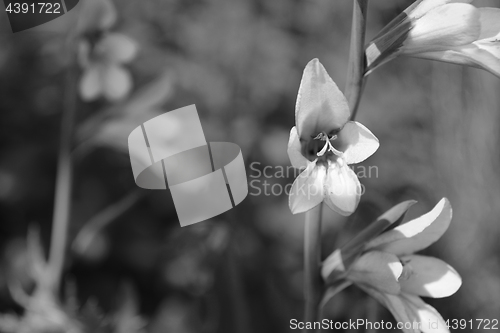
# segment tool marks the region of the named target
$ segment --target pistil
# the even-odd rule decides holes
[[[326,141],[325,142],[325,144],[321,150],[317,154],[318,158],[324,155],[327,151],[331,151],[334,154],[338,156],[342,156],[343,154],[342,152],[334,148],[334,147],[331,142],[331,140],[333,140],[337,139],[337,135],[332,135],[330,138],[326,133],[322,132],[321,132],[313,139],[318,140]]]

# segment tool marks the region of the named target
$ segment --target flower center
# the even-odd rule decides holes
[[[342,152],[338,150],[332,145],[331,141],[337,139],[337,135],[333,135],[329,136],[324,132],[322,132],[317,135],[314,139],[314,140],[318,140],[325,141],[325,143],[323,147],[316,155],[319,157],[323,156],[326,153],[330,151],[337,156],[342,156],[343,154]]]
[[[410,264],[410,260],[409,259],[405,260],[400,259],[400,261],[403,266],[403,270],[401,276],[399,277],[399,281],[401,281],[408,280],[413,273],[413,269],[411,265]]]

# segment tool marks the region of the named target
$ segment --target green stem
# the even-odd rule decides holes
[[[368,322],[377,322],[378,318],[378,313],[377,315],[378,308],[378,304],[376,300],[370,297],[368,297],[366,301],[366,317]],[[372,328],[366,328],[365,333],[375,333],[378,331]]]
[[[250,312],[248,308],[243,282],[238,260],[234,246],[229,246],[227,251],[228,263],[227,268],[228,277],[227,281],[230,292],[231,305],[232,311],[234,333],[249,333],[253,331],[251,322],[248,315]]]
[[[321,230],[322,208],[323,204],[322,203],[305,213],[305,221],[304,259],[304,282],[305,296],[306,300],[305,305],[305,311],[304,322],[312,322],[318,320],[319,303],[321,298],[322,288],[320,272],[321,252]],[[314,330],[305,329],[304,332],[314,332]]]
[[[72,245],[72,249],[79,254],[83,254],[88,250],[97,234],[123,214],[141,199],[144,195],[144,191],[136,190],[126,195],[118,201],[110,205],[98,213],[85,224],[74,239]],[[74,150],[73,152],[73,158],[74,156]]]
[[[69,59],[65,87],[65,93],[64,108],[61,125],[61,134],[57,170],[54,209],[50,247],[45,279],[46,287],[56,294],[60,285],[61,277],[63,270],[66,249],[68,225],[70,217],[73,171],[71,155],[72,143],[74,128],[74,121],[76,110],[76,79],[73,66],[73,42],[68,42],[67,49]]]
[[[367,0],[353,0],[353,16],[351,32],[351,40],[349,62],[346,85],[345,91],[345,95],[348,101],[351,112],[351,120],[355,119],[361,97],[364,84],[365,60],[364,44],[365,40],[366,24]]]

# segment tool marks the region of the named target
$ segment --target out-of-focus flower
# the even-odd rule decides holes
[[[451,266],[436,258],[412,254],[429,246],[441,237],[448,228],[452,215],[452,209],[447,199],[443,198],[431,211],[424,215],[387,231],[372,239],[365,242],[356,260],[347,268],[343,257],[350,254],[343,253],[347,248],[338,249],[325,260],[322,271],[322,276],[329,282],[342,280],[355,284],[380,302],[391,311],[398,322],[407,323],[403,329],[404,332],[412,333],[427,332],[449,332],[444,320],[436,310],[422,300],[419,296],[438,298],[446,297],[455,293],[461,285],[461,279],[459,275]],[[351,250],[357,248],[350,246]]]
[[[366,50],[367,68],[367,73],[399,55],[403,55],[440,61],[482,68],[500,77],[500,8],[477,8],[470,4],[473,0],[417,0],[383,29],[369,44]]]
[[[345,216],[352,214],[357,207],[361,193],[361,188],[358,178],[348,165],[361,162],[373,154],[379,148],[379,143],[376,137],[365,127],[358,122],[348,121],[350,113],[347,101],[318,59],[314,59],[307,64],[304,71],[298,94],[296,106],[296,125],[291,131],[288,146],[288,152],[292,165],[297,168],[305,169],[294,182],[290,193],[289,202],[290,209],[294,214],[308,211],[323,201],[333,210]]]
[[[89,42],[84,40],[80,43],[79,58],[80,64],[84,70],[80,83],[80,93],[83,100],[90,101],[102,96],[106,97],[109,101],[116,101],[126,96],[132,88],[132,79],[128,70],[123,65],[133,60],[137,53],[137,45],[131,38],[119,33],[107,33],[92,46]]]
[[[120,33],[107,31],[117,22],[117,12],[111,0],[88,0],[84,4],[78,25],[78,31],[82,39],[79,43],[78,59],[83,71],[79,89],[82,100],[91,101],[103,96],[110,101],[114,101],[124,98],[132,88],[132,79],[130,74],[123,65],[133,60],[137,54],[138,48],[134,40]]]
[[[87,0],[82,3],[82,7],[77,24],[77,31],[81,34],[89,34],[110,29],[116,22],[117,18],[117,13],[112,1],[110,0]]]

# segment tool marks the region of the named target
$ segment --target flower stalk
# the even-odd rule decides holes
[[[305,296],[306,300],[305,305],[305,315],[304,322],[312,322],[318,320],[319,303],[321,298],[322,286],[320,270],[321,256],[321,230],[322,208],[323,204],[322,203],[306,212],[305,219],[304,259],[304,268]],[[314,332],[314,330],[305,329],[304,332]]]
[[[354,120],[356,116],[364,84],[365,60],[365,50],[366,16],[368,3],[368,0],[355,0],[353,3],[353,15],[351,33],[351,40],[350,49],[348,70],[346,83],[345,94],[347,100],[351,111],[351,115],[350,120]]]
[[[319,310],[319,304],[321,300],[322,290],[322,284],[320,276],[321,258],[321,235],[322,203],[306,212],[305,221],[304,264],[305,299],[306,297],[304,322],[313,322],[318,320]],[[364,48],[366,25],[367,0],[355,0],[354,2],[350,52],[345,94],[351,112],[350,119],[353,120],[356,115],[363,88],[365,68],[365,55]],[[314,330],[305,329],[304,332],[314,332]]]
[[[72,188],[73,182],[73,168],[71,154],[76,108],[76,75],[74,65],[74,43],[68,37],[67,45],[68,67],[66,75],[64,109],[61,124],[61,134],[57,170],[53,219],[51,237],[51,242],[48,262],[43,283],[51,292],[56,293],[59,287],[63,270],[66,249],[68,228],[70,217]]]

